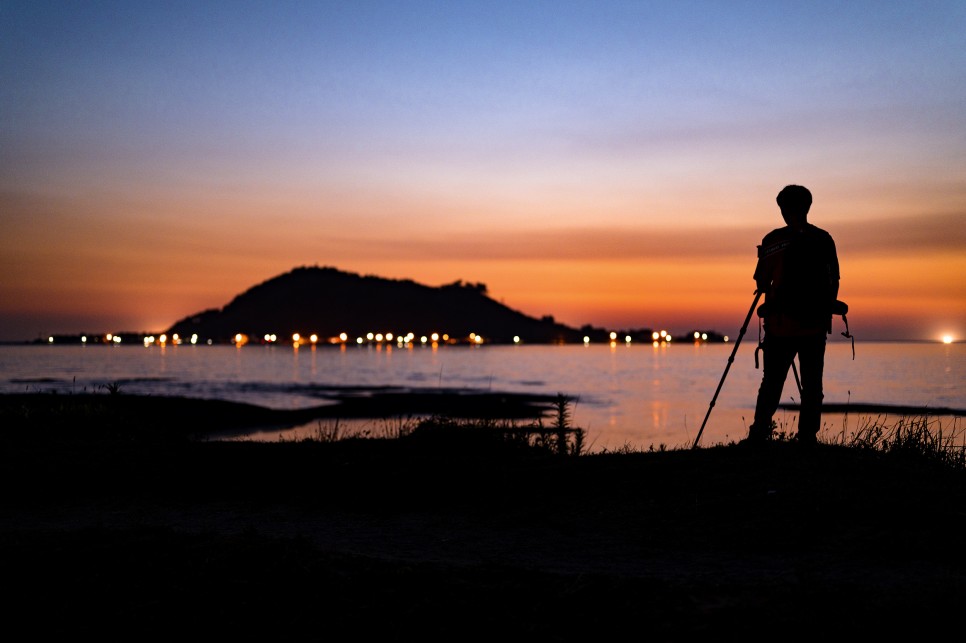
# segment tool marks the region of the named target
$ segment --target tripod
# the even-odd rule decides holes
[[[733,362],[740,343],[746,331],[751,318],[755,310],[762,293],[760,290],[756,290],[754,299],[748,312],[735,343],[734,347],[728,359],[726,367],[715,392],[696,438],[693,444],[692,448],[697,448],[700,439],[708,419],[714,406],[729,370]]]

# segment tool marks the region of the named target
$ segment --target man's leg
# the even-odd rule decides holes
[[[803,443],[814,443],[821,424],[821,413],[823,398],[823,382],[824,360],[826,345],[826,334],[801,338],[799,352],[800,370],[802,390],[798,432],[799,441]]]
[[[786,378],[796,351],[794,338],[790,338],[770,336],[766,334],[763,344],[763,374],[757,397],[755,419],[749,431],[749,440],[767,439],[771,434],[771,424],[773,416],[778,407]]]

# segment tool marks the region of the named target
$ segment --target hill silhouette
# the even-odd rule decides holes
[[[533,318],[489,298],[485,284],[456,282],[433,288],[410,280],[397,280],[342,271],[334,267],[297,267],[251,288],[221,308],[206,310],[179,320],[165,332],[186,338],[197,334],[199,341],[230,342],[239,333],[256,342],[273,333],[279,340],[287,341],[297,332],[304,338],[316,333],[319,342],[332,341],[344,332],[351,343],[371,332],[397,336],[412,333],[417,343],[422,336],[447,335],[450,342],[469,342],[471,333],[481,336],[486,343],[511,343],[515,336],[528,343],[562,343],[581,342],[586,335],[596,342],[604,338],[605,330],[587,326],[577,329],[556,322],[552,317]]]

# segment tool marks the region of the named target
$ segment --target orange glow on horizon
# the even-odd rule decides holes
[[[31,237],[15,247],[1,240],[9,270],[0,279],[0,299],[6,319],[24,319],[21,336],[0,339],[26,339],[60,333],[102,332],[106,329],[159,332],[178,320],[206,309],[221,307],[246,289],[300,265],[318,265],[317,251],[295,250],[305,259],[292,261],[291,243],[273,242],[272,232],[264,236],[259,250],[250,239],[226,254],[200,254],[178,234],[153,239],[150,251],[117,250],[115,244],[103,244],[103,234],[85,234],[72,241],[65,235],[78,231],[74,225],[62,231],[54,228],[42,240]],[[749,238],[738,251],[706,259],[686,253],[676,259],[670,249],[656,257],[583,257],[572,259],[435,259],[433,253],[408,260],[334,256],[327,264],[342,270],[437,286],[460,279],[486,283],[489,296],[513,309],[537,318],[547,315],[566,325],[625,329],[667,327],[680,334],[697,327],[735,335],[753,297],[754,238]],[[858,246],[847,236],[838,246],[843,275],[840,297],[850,305],[849,319],[856,336],[927,338],[940,336],[941,332],[966,334],[966,290],[958,277],[966,272],[966,254],[954,251],[890,253]],[[551,251],[563,257],[573,253],[570,246],[557,246]],[[143,242],[132,236],[119,245],[137,246]],[[690,234],[715,236],[719,233],[711,229]],[[230,248],[238,239],[219,240]],[[761,230],[776,224],[770,219]]]

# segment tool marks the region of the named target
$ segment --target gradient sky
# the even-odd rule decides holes
[[[966,2],[654,2],[568,1],[114,2],[0,1],[0,340],[32,339],[55,333],[157,331],[199,310],[221,306],[251,286],[305,264],[437,285],[460,280],[486,283],[492,297],[517,310],[574,325],[666,328],[677,334],[699,327],[735,336],[753,299],[756,246],[766,232],[783,224],[774,197],[786,183],[806,184],[815,196],[809,221],[831,232],[837,242],[851,329],[859,340],[964,338],[966,329]]]

